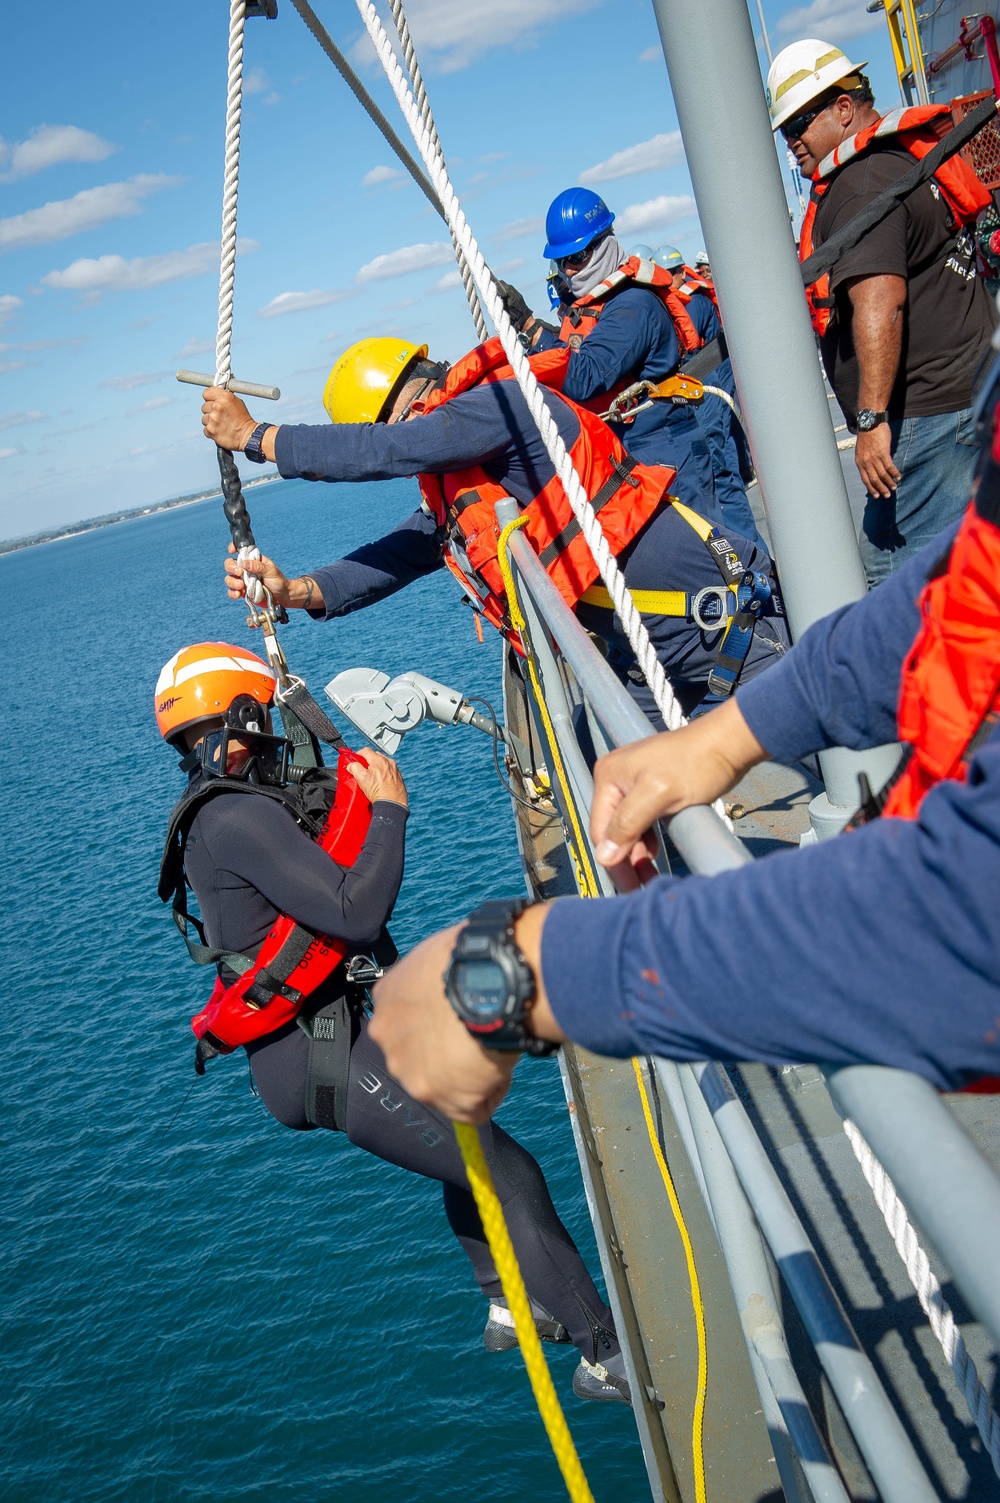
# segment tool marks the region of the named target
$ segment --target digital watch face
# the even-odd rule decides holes
[[[462,999],[463,1010],[471,1021],[489,1023],[502,1017],[509,992],[509,983],[501,966],[491,959],[462,959],[455,962],[453,973],[453,986]]]

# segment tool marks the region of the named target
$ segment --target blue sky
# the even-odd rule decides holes
[[[177,366],[212,370],[216,312],[228,6],[224,0],[170,0],[169,5],[107,0],[97,10],[76,0],[50,0],[48,5],[7,7],[0,154],[0,536],[5,538],[211,486],[217,476],[214,454],[200,434],[197,391],[172,379]],[[245,247],[237,269],[233,373],[282,388],[282,401],[250,405],[275,421],[323,421],[320,397],[327,371],[344,346],[367,334],[398,333],[427,342],[435,354],[454,359],[475,341],[443,228],[286,1],[279,0],[279,20],[248,22],[239,231]],[[491,265],[544,309],[541,222],[553,194],[579,180],[601,192],[615,212],[624,243],[677,243],[690,259],[702,242],[649,0],[410,0],[408,12],[454,184]],[[819,0],[793,7],[764,3],[772,47],[815,34],[871,59],[873,82],[886,108],[898,102],[883,17],[867,15],[863,0]],[[395,124],[399,115],[350,0],[313,0],[314,7]]]

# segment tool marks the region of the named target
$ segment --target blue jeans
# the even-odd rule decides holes
[[[892,456],[901,477],[894,495],[889,499],[867,496],[859,544],[869,586],[882,582],[963,513],[968,501],[979,452],[971,408],[949,413],[891,421]]]

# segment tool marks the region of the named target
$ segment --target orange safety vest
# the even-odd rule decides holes
[[[672,319],[682,354],[692,353],[702,347],[703,342],[686,311],[685,302],[674,290],[670,272],[636,256],[626,259],[616,270],[583,297],[574,302],[563,317],[560,332],[561,339],[575,352],[594,328],[609,298],[629,287],[638,286],[650,288],[662,301]]]
[[[506,491],[477,465],[451,473],[423,473],[418,478],[425,506],[446,534],[449,549],[445,561],[492,625],[510,635],[506,595],[498,557],[499,528],[494,511],[496,501],[509,498]],[[633,540],[664,498],[677,473],[671,467],[642,464],[632,459],[608,426],[596,416],[563,396],[581,426],[570,454],[614,556]],[[558,478],[554,476],[523,511],[528,519],[523,531],[565,601],[573,608],[599,572]],[[414,404],[413,412],[430,412],[479,384],[508,380],[514,376],[499,338],[494,337],[452,366],[443,385],[422,404]],[[560,391],[569,364],[570,350],[557,349],[529,357],[532,368],[541,384]]]
[[[918,161],[926,156],[954,126],[950,106],[942,104],[898,109],[889,113],[834,149],[818,166],[800,233],[799,260],[804,263],[813,252],[814,226],[820,200],[828,188],[833,174],[859,155],[879,144],[905,149]],[[955,226],[969,226],[992,202],[992,197],[969,164],[959,153],[941,164],[933,179],[946,203]],[[814,329],[821,337],[829,326],[833,305],[828,273],[805,290]]]

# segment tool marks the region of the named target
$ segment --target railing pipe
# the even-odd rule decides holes
[[[755,1357],[776,1402],[791,1449],[817,1503],[849,1503],[848,1494],[830,1456],[791,1361],[785,1341],[783,1325],[760,1232],[716,1124],[690,1066],[657,1059],[656,1072],[666,1088],[676,1075],[695,1141],[697,1158],[710,1196],[709,1202],[751,1358]],[[782,1471],[782,1480],[787,1496],[795,1487],[795,1478],[787,1478]]]
[[[937,1251],[973,1313],[1000,1348],[1000,1177],[928,1082],[908,1072],[877,1066],[858,1065],[825,1072],[834,1102],[855,1124],[894,1183],[901,1200]]]
[[[740,400],[760,485],[792,634],[798,640],[810,624],[865,593],[866,584],[797,262],[748,9],[732,0],[653,0],[683,143],[721,307]],[[820,756],[830,804],[847,811],[858,805],[856,772],[863,767],[877,788],[892,772],[894,754],[883,750],[862,755],[838,749]],[[706,60],[706,37],[711,37],[711,63]]]
[[[557,642],[584,695],[615,745],[624,745],[654,734],[652,726],[609,668],[549,578],[527,541],[515,533],[509,540],[509,551],[536,611]],[[666,823],[670,838],[690,869],[700,875],[713,875],[748,863],[753,858],[710,808],[699,806],[683,810]]]
[[[725,1071],[716,1063],[700,1063],[691,1065],[742,1186],[787,1287],[794,1300],[859,1449],[884,1503],[938,1503],[938,1494],[928,1478],[899,1419],[855,1333],[790,1200]]]

